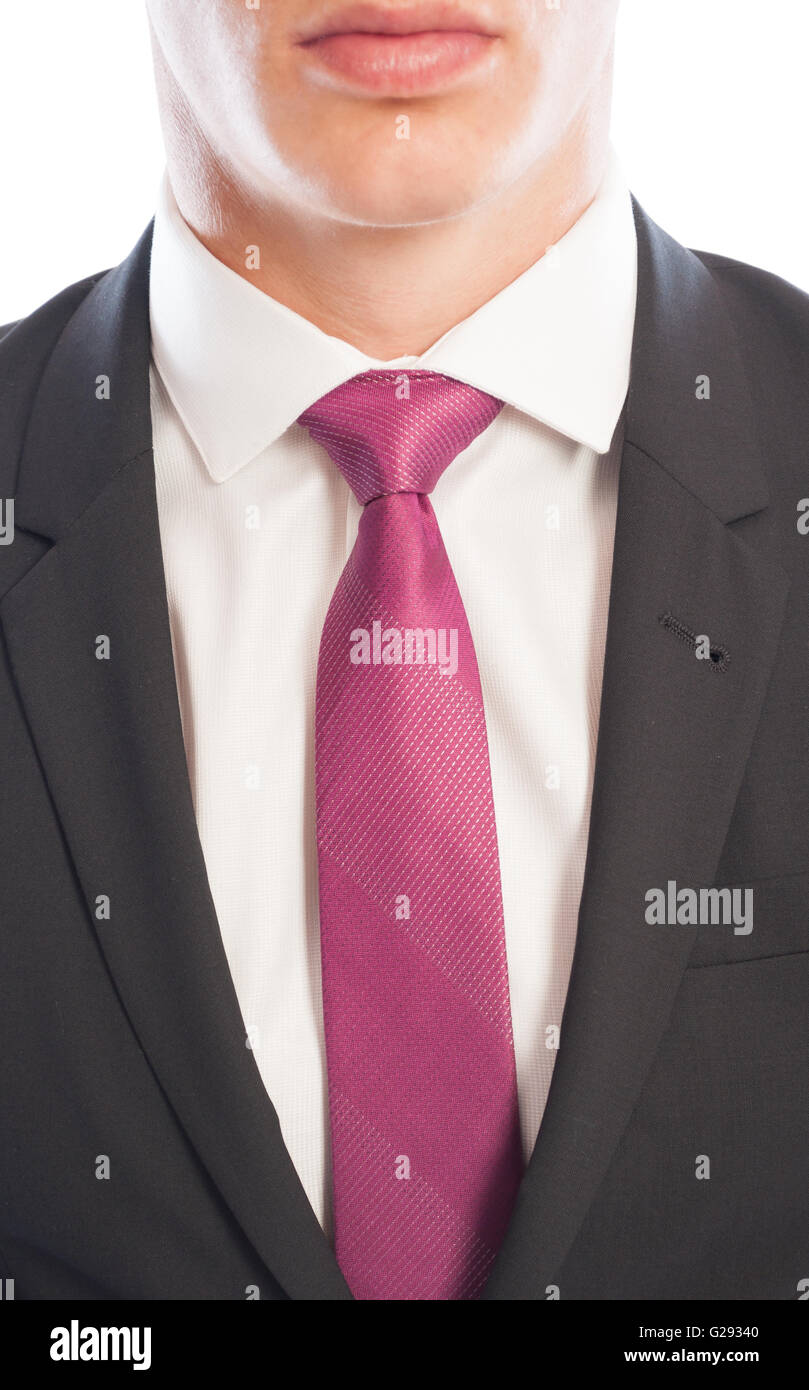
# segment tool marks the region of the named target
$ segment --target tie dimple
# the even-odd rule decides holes
[[[500,400],[452,378],[428,371],[400,372],[377,370],[360,374],[324,396],[298,418],[314,438],[323,445],[362,504],[378,496],[402,492],[430,493],[444,469],[491,423],[503,405]]]
[[[473,1299],[480,1295],[504,1233],[523,1171],[498,855],[483,704],[471,633],[428,495],[441,473],[497,416],[500,400],[436,373],[366,372],[326,395],[299,418],[328,452],[364,506],[356,542],[326,615],[318,662],[316,729],[317,829],[323,998],[329,1092],[336,1256],[357,1299]]]

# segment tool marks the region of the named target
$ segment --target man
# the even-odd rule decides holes
[[[809,1273],[806,1155],[809,1150],[809,743],[806,628],[809,305],[773,275],[678,246],[631,200],[607,143],[615,2],[380,3],[149,0],[168,172],[155,222],[122,266],[70,288],[6,333],[2,343],[2,915],[2,1255],[19,1299],[796,1299]]]

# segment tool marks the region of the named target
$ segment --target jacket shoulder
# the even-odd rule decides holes
[[[758,337],[772,345],[780,343],[787,350],[809,353],[809,294],[773,272],[717,253],[694,251],[695,255],[700,259],[719,286],[728,305],[742,328],[746,325],[753,335],[747,345],[755,347]]]
[[[20,320],[0,327],[0,496],[11,496],[15,493],[17,464],[24,440],[27,423],[39,381],[50,357],[64,329],[79,305],[108,271],[103,270],[70,285]]]
[[[721,255],[697,252],[719,288],[744,359],[746,382],[759,448],[772,503],[777,514],[790,520],[784,533],[793,536],[795,503],[806,494],[806,474],[809,446],[809,294],[772,272]]]
[[[109,270],[104,269],[67,286],[27,315],[17,320],[0,325],[0,341],[2,345],[2,364],[5,372],[12,358],[17,360],[35,355],[38,345],[54,345],[60,332],[79,304]]]

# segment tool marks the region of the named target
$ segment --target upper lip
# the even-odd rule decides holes
[[[425,0],[425,2],[404,6],[387,7],[370,3],[356,3],[332,10],[324,9],[306,24],[297,37],[297,43],[307,43],[339,34],[360,33],[387,35],[407,35],[437,31],[461,31],[493,37],[497,32],[480,13],[436,0]]]

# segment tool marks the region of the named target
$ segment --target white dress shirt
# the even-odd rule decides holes
[[[208,252],[183,222],[164,179],[156,215],[151,267],[152,399],[158,508],[186,755],[202,849],[246,1034],[290,1154],[318,1220],[331,1233],[327,1098],[320,983],[314,788],[314,701],[318,645],[327,606],[354,541],[361,509],[334,464],[295,419],[316,399],[356,373],[375,367],[427,368],[467,381],[507,402],[493,424],[447,468],[431,496],[475,642],[485,706],[500,857],[522,1134],[526,1159],[536,1139],[551,1078],[574,946],[587,840],[616,509],[621,415],[627,389],[635,309],[637,250],[629,193],[613,155],[599,195],[567,235],[536,264],[421,355],[378,363],[271,299]]]

